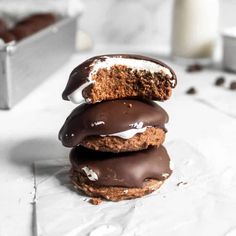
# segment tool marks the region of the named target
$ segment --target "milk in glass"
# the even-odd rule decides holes
[[[173,14],[172,41],[172,56],[179,58],[202,59],[211,58],[213,54],[216,40],[218,35],[218,20],[219,4],[218,0],[175,0]]]

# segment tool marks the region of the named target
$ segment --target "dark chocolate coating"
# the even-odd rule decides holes
[[[22,40],[22,39],[27,37],[33,34],[34,32],[30,27],[22,25],[18,25],[20,26],[17,26],[10,31],[15,37],[18,40],[16,41]]]
[[[27,18],[24,19],[17,23],[17,26],[25,26],[29,28],[34,32],[36,32],[52,24],[56,21],[56,17],[53,14],[49,13],[44,13],[40,14],[36,14],[32,15]]]
[[[70,161],[72,165],[72,171],[75,171],[79,177],[79,181],[89,184],[94,184],[98,186],[106,186],[113,187],[111,186],[130,187],[142,187],[145,179],[156,179],[161,181],[164,180],[171,175],[172,171],[169,166],[170,159],[168,154],[165,148],[161,145],[159,148],[153,147],[146,150],[136,152],[118,153],[106,153],[93,151],[85,148],[81,146],[72,149],[70,153]],[[90,180],[82,168],[87,167],[97,174],[98,179],[94,181]]]
[[[62,96],[64,100],[69,100],[68,97],[69,95],[89,80],[88,79],[89,74],[93,67],[93,64],[95,60],[104,61],[106,56],[107,57],[116,57],[134,59],[140,60],[144,60],[152,62],[162,66],[168,68],[173,76],[170,80],[173,82],[171,87],[175,87],[177,83],[177,79],[175,74],[173,70],[168,66],[162,62],[158,60],[151,58],[143,56],[131,54],[112,54],[108,55],[102,55],[91,58],[87,60],[75,68],[71,73],[69,77],[69,80],[64,91],[63,92]]]
[[[99,103],[93,104],[83,104],[74,109],[65,122],[59,133],[59,138],[64,146],[71,147],[78,145],[84,138],[93,135],[104,135],[111,134],[128,130],[133,128],[131,125],[136,123],[143,122],[143,127],[149,126],[153,127],[157,127],[161,128],[165,131],[165,125],[168,121],[168,115],[165,110],[155,103],[156,102],[128,99],[124,99],[120,100],[104,101]]]
[[[18,41],[23,39],[52,24],[56,21],[56,18],[54,14],[50,13],[38,13],[40,14],[35,14],[23,19],[24,20],[19,21],[12,29],[7,31],[7,27],[4,21],[0,19],[0,38],[3,39],[6,43],[12,41]]]
[[[41,14],[35,14],[28,17],[22,20],[15,25],[15,26],[11,31],[11,33],[15,36],[18,41],[23,39],[35,33],[52,24],[56,21],[56,17],[53,14],[49,13],[43,13]]]
[[[3,21],[5,20],[0,19],[0,34],[4,33],[7,29],[7,26],[5,22]]]
[[[11,32],[7,31],[5,32],[1,34],[0,33],[0,38],[6,43],[13,41],[16,41],[16,38]]]
[[[43,22],[42,22],[35,20],[31,19],[27,19],[23,21],[18,24],[17,23],[17,27],[27,27],[25,28],[30,29],[30,31],[34,33],[38,31],[43,28]]]

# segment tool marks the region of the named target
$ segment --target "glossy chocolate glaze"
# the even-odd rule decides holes
[[[85,137],[93,135],[106,135],[129,130],[133,128],[140,128],[149,126],[163,128],[161,129],[165,130],[165,125],[168,121],[168,115],[165,110],[158,105],[154,102],[150,101],[137,100],[129,99],[121,99],[123,100],[104,101],[99,103],[93,104],[83,104],[74,109],[65,122],[59,133],[59,138],[64,146],[71,147],[78,145]]]
[[[175,87],[177,83],[177,79],[175,74],[173,70],[168,66],[162,62],[158,60],[151,58],[139,55],[129,54],[110,54],[108,55],[102,55],[91,58],[87,60],[75,68],[71,73],[69,77],[69,80],[64,91],[63,92],[62,96],[64,100],[69,100],[67,95],[69,95],[85,83],[89,81],[88,78],[91,71],[93,67],[93,63],[96,61],[104,61],[106,57],[116,57],[134,59],[139,60],[143,60],[155,63],[169,69],[172,75],[173,75],[171,79],[173,88]]]
[[[118,153],[119,154],[98,152],[87,149],[81,146],[72,149],[70,153],[70,159],[72,166],[72,170],[73,174],[78,175],[80,181],[84,182],[88,184],[94,184],[100,186],[110,186],[133,187],[142,187],[145,179],[151,179],[164,180],[170,176],[172,172],[170,168],[170,159],[168,154],[166,150],[163,146],[150,148],[146,150],[136,152]],[[89,179],[86,173],[82,168],[88,167],[97,177],[97,179],[93,181]]]

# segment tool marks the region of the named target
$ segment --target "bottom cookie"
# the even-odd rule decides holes
[[[160,188],[164,181],[160,181],[152,179],[149,179],[145,181],[142,188],[136,188],[116,187],[109,187],[103,186],[99,187],[94,185],[90,185],[83,183],[79,183],[77,177],[73,175],[73,173],[72,172],[71,179],[73,184],[75,188],[75,189],[80,190],[86,194],[87,195],[93,197],[99,197],[112,201],[118,201],[139,198],[151,193],[156,190]]]
[[[141,197],[158,189],[163,183],[172,173],[170,158],[166,150],[163,146],[158,147],[153,147],[148,149],[136,152],[117,153],[99,152],[88,149],[81,146],[73,148],[70,153],[70,161],[72,166],[71,171],[71,179],[75,188],[81,190],[86,194],[92,197],[101,197],[113,201],[117,201]]]

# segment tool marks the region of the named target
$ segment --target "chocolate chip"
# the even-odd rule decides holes
[[[187,185],[189,183],[185,182],[182,181],[178,183],[177,184],[178,187],[182,185]]]
[[[225,78],[222,76],[220,77],[218,77],[215,82],[215,85],[218,86],[222,86],[225,82]]]
[[[197,93],[197,90],[193,87],[189,88],[186,92],[186,94],[192,95]]]
[[[232,81],[230,85],[230,90],[236,90],[236,81]]]
[[[203,70],[203,66],[199,64],[191,64],[193,65],[189,65],[186,69],[187,72],[192,73],[190,72],[195,72]]]

